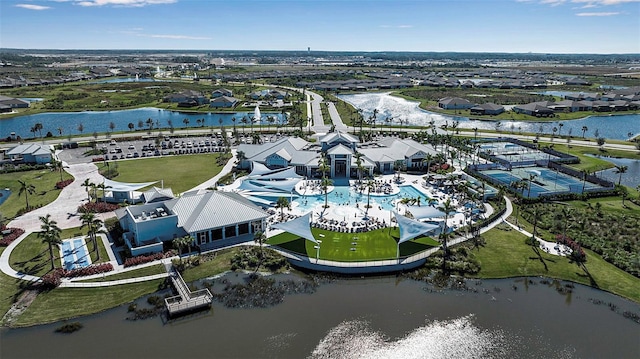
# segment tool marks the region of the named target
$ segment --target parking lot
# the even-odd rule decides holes
[[[86,147],[64,149],[59,155],[59,159],[69,164],[84,163],[100,161],[130,160],[144,158],[163,156],[198,154],[223,152],[225,146],[222,134],[218,133],[204,136],[184,137],[176,137],[166,136],[160,139],[151,139],[131,141],[124,141],[120,139],[106,140],[99,142],[96,147],[102,153],[85,155],[90,149]],[[240,135],[237,141],[233,138],[229,138],[230,144],[234,146],[241,143],[252,143],[251,134]],[[280,139],[281,135],[262,135],[262,142],[272,142]]]

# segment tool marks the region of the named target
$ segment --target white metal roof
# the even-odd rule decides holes
[[[206,193],[187,196],[165,202],[165,206],[178,216],[178,226],[191,233],[257,220],[262,220],[269,215],[250,201],[235,193],[218,191],[212,191]]]

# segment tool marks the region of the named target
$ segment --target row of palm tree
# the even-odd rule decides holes
[[[90,203],[91,201],[91,192],[93,192],[93,196],[97,203],[97,191],[100,190],[102,191],[102,198],[104,202],[106,191],[106,189],[111,188],[111,186],[109,186],[104,183],[102,183],[96,184],[90,181],[90,179],[86,178],[84,182],[80,185],[85,188],[85,190],[87,194],[87,199]]]
[[[51,219],[51,215],[47,214],[46,216],[40,216],[41,228],[37,235],[42,241],[48,245],[49,257],[51,266],[51,270],[55,270],[55,263],[54,248],[62,244],[61,235],[62,231],[55,220]],[[80,228],[87,228],[87,235],[92,245],[92,251],[96,252],[97,260],[98,262],[100,259],[100,252],[97,245],[97,234],[106,234],[106,232],[103,228],[104,222],[93,213],[84,213],[81,218],[82,224]]]

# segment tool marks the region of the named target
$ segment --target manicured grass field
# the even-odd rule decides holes
[[[29,307],[12,325],[18,326],[27,326],[47,323],[100,312],[132,301],[140,297],[157,291],[163,279],[139,283],[97,288],[59,288],[46,292],[40,293]]]
[[[156,157],[152,158],[118,162],[118,169],[119,175],[113,180],[124,182],[138,182],[164,181],[164,187],[171,187],[174,193],[180,193],[188,190],[211,178],[220,172],[222,167],[217,164],[216,160],[221,154],[203,154],[199,155],[191,155]],[[160,187],[160,182],[155,185]]]
[[[615,267],[593,252],[585,249],[587,260],[583,268],[571,262],[566,258],[549,254],[543,251],[536,251],[530,246],[525,243],[525,236],[514,230],[494,229],[482,235],[486,240],[486,245],[474,253],[481,264],[481,270],[477,276],[483,278],[503,278],[519,276],[542,276],[567,280],[596,287],[617,294],[640,303],[640,279]]]
[[[319,259],[348,262],[353,261],[368,261],[393,259],[397,258],[397,240],[399,236],[399,229],[382,229],[361,233],[341,233],[312,228],[312,232],[315,238],[322,241],[319,252]],[[313,243],[290,233],[283,233],[270,238],[266,243],[294,252],[299,253],[312,258],[316,258],[316,250]],[[441,244],[429,237],[422,237],[400,244],[400,257],[406,257]]]
[[[29,205],[33,207],[46,205],[54,201],[58,196],[61,190],[55,188],[56,183],[60,180],[60,172],[46,169],[40,170],[0,174],[0,189],[8,188],[12,191],[10,195],[0,207],[0,211],[6,218],[14,218],[19,210],[26,207],[25,194],[19,195],[20,185],[18,181],[21,180],[35,187],[35,193],[28,195]],[[63,175],[64,180],[72,178],[66,171]]]
[[[41,276],[47,273],[50,269],[50,260],[49,256],[48,245],[38,238],[37,233],[31,233],[13,249],[9,261],[12,268],[19,271],[32,275]],[[63,230],[61,236],[62,240],[69,238],[86,235],[86,231],[82,231],[77,227]],[[108,261],[108,255],[101,240],[98,239],[98,249],[100,252],[100,262],[104,262]],[[57,268],[61,267],[60,255],[59,248],[54,248],[54,266]],[[88,249],[93,263],[98,259],[96,253],[92,251],[93,247],[91,243],[87,242]]]
[[[15,295],[20,292],[20,280],[10,277],[0,272],[0,319],[7,312],[13,303]],[[0,247],[0,255],[7,248],[5,247]]]

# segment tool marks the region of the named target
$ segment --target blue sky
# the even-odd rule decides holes
[[[640,53],[640,0],[427,0],[415,1],[393,0],[224,0],[1,0],[0,5],[0,47],[52,49],[157,49],[248,50],[304,50],[357,51],[422,51],[572,53]]]

